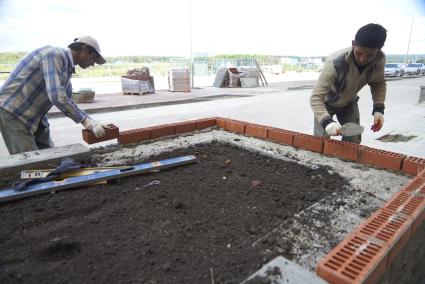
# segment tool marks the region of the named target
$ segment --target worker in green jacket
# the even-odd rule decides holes
[[[358,106],[358,102],[359,98],[357,94],[367,83],[370,87],[373,103],[372,115],[374,116],[374,123],[371,128],[374,132],[378,131],[382,128],[384,121],[384,116],[386,89],[385,74],[384,67],[386,60],[385,54],[381,50],[386,40],[387,32],[381,25],[372,23],[364,26],[359,29],[356,34],[351,47],[337,51],[330,55],[326,60],[322,71],[310,97],[310,101],[311,107],[314,113],[314,135],[322,137],[338,136],[341,135],[341,125],[349,122],[360,124],[360,118]],[[361,135],[343,136],[342,140],[360,144],[361,140]],[[335,115],[338,122],[333,119]]]

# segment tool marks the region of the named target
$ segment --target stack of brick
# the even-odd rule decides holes
[[[127,95],[128,94],[141,94],[154,93],[155,91],[154,80],[154,76],[150,76],[149,67],[143,67],[139,69],[128,70],[126,76],[121,76],[123,94]]]
[[[168,76],[168,78],[169,90],[173,92],[190,92],[190,78],[189,69],[178,69],[172,68],[174,69],[169,69]]]

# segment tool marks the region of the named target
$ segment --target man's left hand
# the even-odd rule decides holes
[[[384,121],[384,115],[380,112],[375,112],[373,116],[374,116],[374,123],[371,127],[371,130],[373,130],[373,132],[377,132],[378,131],[382,128]]]

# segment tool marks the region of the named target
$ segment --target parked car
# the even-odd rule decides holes
[[[405,72],[404,73],[403,65],[399,63],[389,63],[385,64],[385,76],[391,77],[390,76],[394,77],[398,77],[398,76],[402,77],[403,76]]]
[[[411,64],[407,64],[404,69],[404,73],[407,75],[421,75],[419,74],[425,75],[425,64],[421,63],[409,63]]]

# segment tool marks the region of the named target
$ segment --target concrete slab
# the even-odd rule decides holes
[[[71,157],[78,160],[86,156],[90,152],[90,148],[84,145],[79,143],[47,149],[40,150],[34,151],[11,155],[4,157],[0,157],[0,177],[6,176],[19,170],[35,168],[40,165],[45,165],[51,163],[56,163],[65,157]]]
[[[287,284],[301,284],[310,283],[323,284],[328,283],[320,277],[297,264],[281,256],[279,256],[274,259],[265,265],[258,271],[247,279],[247,280],[241,283],[245,284],[262,283]]]

